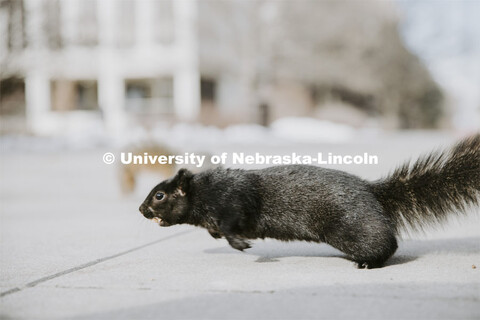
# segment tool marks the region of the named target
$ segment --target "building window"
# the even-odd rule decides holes
[[[25,83],[23,79],[15,76],[12,77],[1,79],[0,84],[0,115],[4,116],[11,115],[25,115]]]
[[[47,45],[49,49],[56,50],[61,49],[64,45],[62,36],[61,31],[61,6],[59,0],[53,0],[51,1],[45,1],[43,4],[43,12],[44,16],[43,23],[44,33],[46,36]]]
[[[202,102],[215,102],[216,94],[216,83],[214,79],[206,78],[201,78],[200,88],[201,94],[201,98]]]
[[[125,81],[126,109],[128,112],[140,114],[156,114],[169,113],[173,112],[173,80],[170,76],[169,78],[137,79],[129,79]]]
[[[98,100],[97,81],[76,81],[76,110],[98,110]]]
[[[0,14],[2,17],[0,26],[3,32],[1,42],[6,41],[1,45],[5,44],[9,52],[14,52],[23,50],[27,46],[26,27],[25,28],[26,20],[26,15],[23,1],[13,0],[4,0],[0,2]]]
[[[147,105],[151,98],[151,86],[149,80],[127,80],[126,83],[125,94],[126,92],[126,107],[127,111],[135,113],[143,113],[149,109]]]
[[[52,110],[57,111],[89,110],[98,110],[98,88],[97,81],[91,80],[81,80],[75,81],[62,79],[60,80],[53,80],[51,83],[51,94]]]

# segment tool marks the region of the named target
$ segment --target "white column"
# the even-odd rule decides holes
[[[100,57],[98,75],[98,92],[99,104],[104,116],[105,126],[108,132],[114,135],[118,134],[124,128],[126,117],[124,110],[124,84],[121,69],[121,65],[115,51],[115,40],[116,6],[117,2],[114,0],[103,0],[98,2],[99,41],[99,47]]]
[[[26,118],[28,127],[33,133],[40,134],[46,134],[50,133],[55,129],[50,121],[51,110],[50,87],[50,82],[48,69],[47,50],[43,32],[41,2],[33,0],[27,0],[24,5],[28,15],[26,29],[27,27],[27,35],[29,39],[29,46],[27,52],[25,82]],[[38,61],[43,61],[43,63],[38,63]]]
[[[42,134],[49,134],[54,131],[53,124],[49,120],[49,116],[51,103],[50,94],[50,81],[45,71],[41,69],[37,68],[32,70],[31,70],[26,74],[25,81],[26,114],[27,123],[29,128],[33,133]]]
[[[174,105],[176,114],[180,120],[193,120],[198,116],[200,109],[200,78],[198,62],[197,7],[196,1],[192,0],[176,0],[174,5],[175,42],[177,53],[177,63],[174,75]]]

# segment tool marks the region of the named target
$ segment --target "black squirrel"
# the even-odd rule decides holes
[[[409,228],[417,230],[431,224],[442,222],[451,213],[462,214],[469,205],[478,205],[480,194],[480,133],[459,142],[448,151],[431,153],[411,164],[407,163],[399,167],[388,177],[372,182],[367,181],[346,172],[307,165],[295,165],[277,166],[259,170],[249,170],[217,168],[196,174],[181,168],[174,177],[159,184],[151,191],[140,207],[140,211],[147,219],[155,219],[161,227],[177,224],[189,224],[206,228],[214,238],[225,237],[233,248],[240,250],[251,248],[247,239],[272,238],[286,241],[297,240],[324,242],[344,252],[361,268],[373,268],[382,267],[386,260],[393,255],[397,248],[397,237],[401,229]]]

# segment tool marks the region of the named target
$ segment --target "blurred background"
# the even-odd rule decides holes
[[[480,3],[475,1],[243,1],[23,0],[1,0],[0,8],[1,133],[43,136],[73,135],[118,138],[140,128],[148,132],[159,126],[170,128],[179,122],[200,124],[219,128],[246,123],[268,127],[281,118],[307,117],[358,128],[371,128],[384,130],[419,129],[477,130],[480,126],[480,23],[478,18]]]
[[[252,250],[238,254],[223,240],[214,240],[203,230],[186,227],[160,228],[142,217],[137,209],[153,185],[175,173],[176,166],[119,165],[119,152],[164,154],[241,152],[279,155],[295,153],[316,156],[318,152],[351,155],[367,153],[379,156],[379,165],[330,165],[368,179],[380,179],[401,162],[480,130],[480,1],[365,1],[303,0],[295,1],[91,0],[0,0],[0,298],[0,318],[65,318],[103,313],[106,319],[123,318],[113,311],[152,303],[151,315],[170,306],[169,300],[200,296],[197,309],[174,304],[165,318],[193,318],[211,309],[228,318],[233,307],[242,319],[273,301],[282,318],[292,310],[300,312],[296,318],[309,318],[302,308],[291,306],[291,291],[310,307],[332,319],[350,310],[352,317],[369,318],[372,310],[383,319],[394,314],[400,318],[413,318],[420,309],[431,318],[475,318],[478,313],[478,276],[471,269],[479,255],[479,214],[448,224],[446,228],[413,237],[431,240],[402,242],[398,256],[388,268],[358,274],[340,252],[323,245],[256,240]],[[112,151],[117,157],[116,165],[103,164],[102,155]],[[258,302],[246,309],[235,291]],[[133,315],[127,312],[126,319],[148,318],[148,314]],[[431,250],[446,253],[432,258]],[[332,288],[344,290],[331,296]],[[440,293],[448,297],[431,298]]]

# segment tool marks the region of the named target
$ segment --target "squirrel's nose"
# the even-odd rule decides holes
[[[139,210],[144,216],[145,217],[148,219],[150,219],[154,217],[153,213],[148,208],[146,205],[142,204],[139,208]]]

